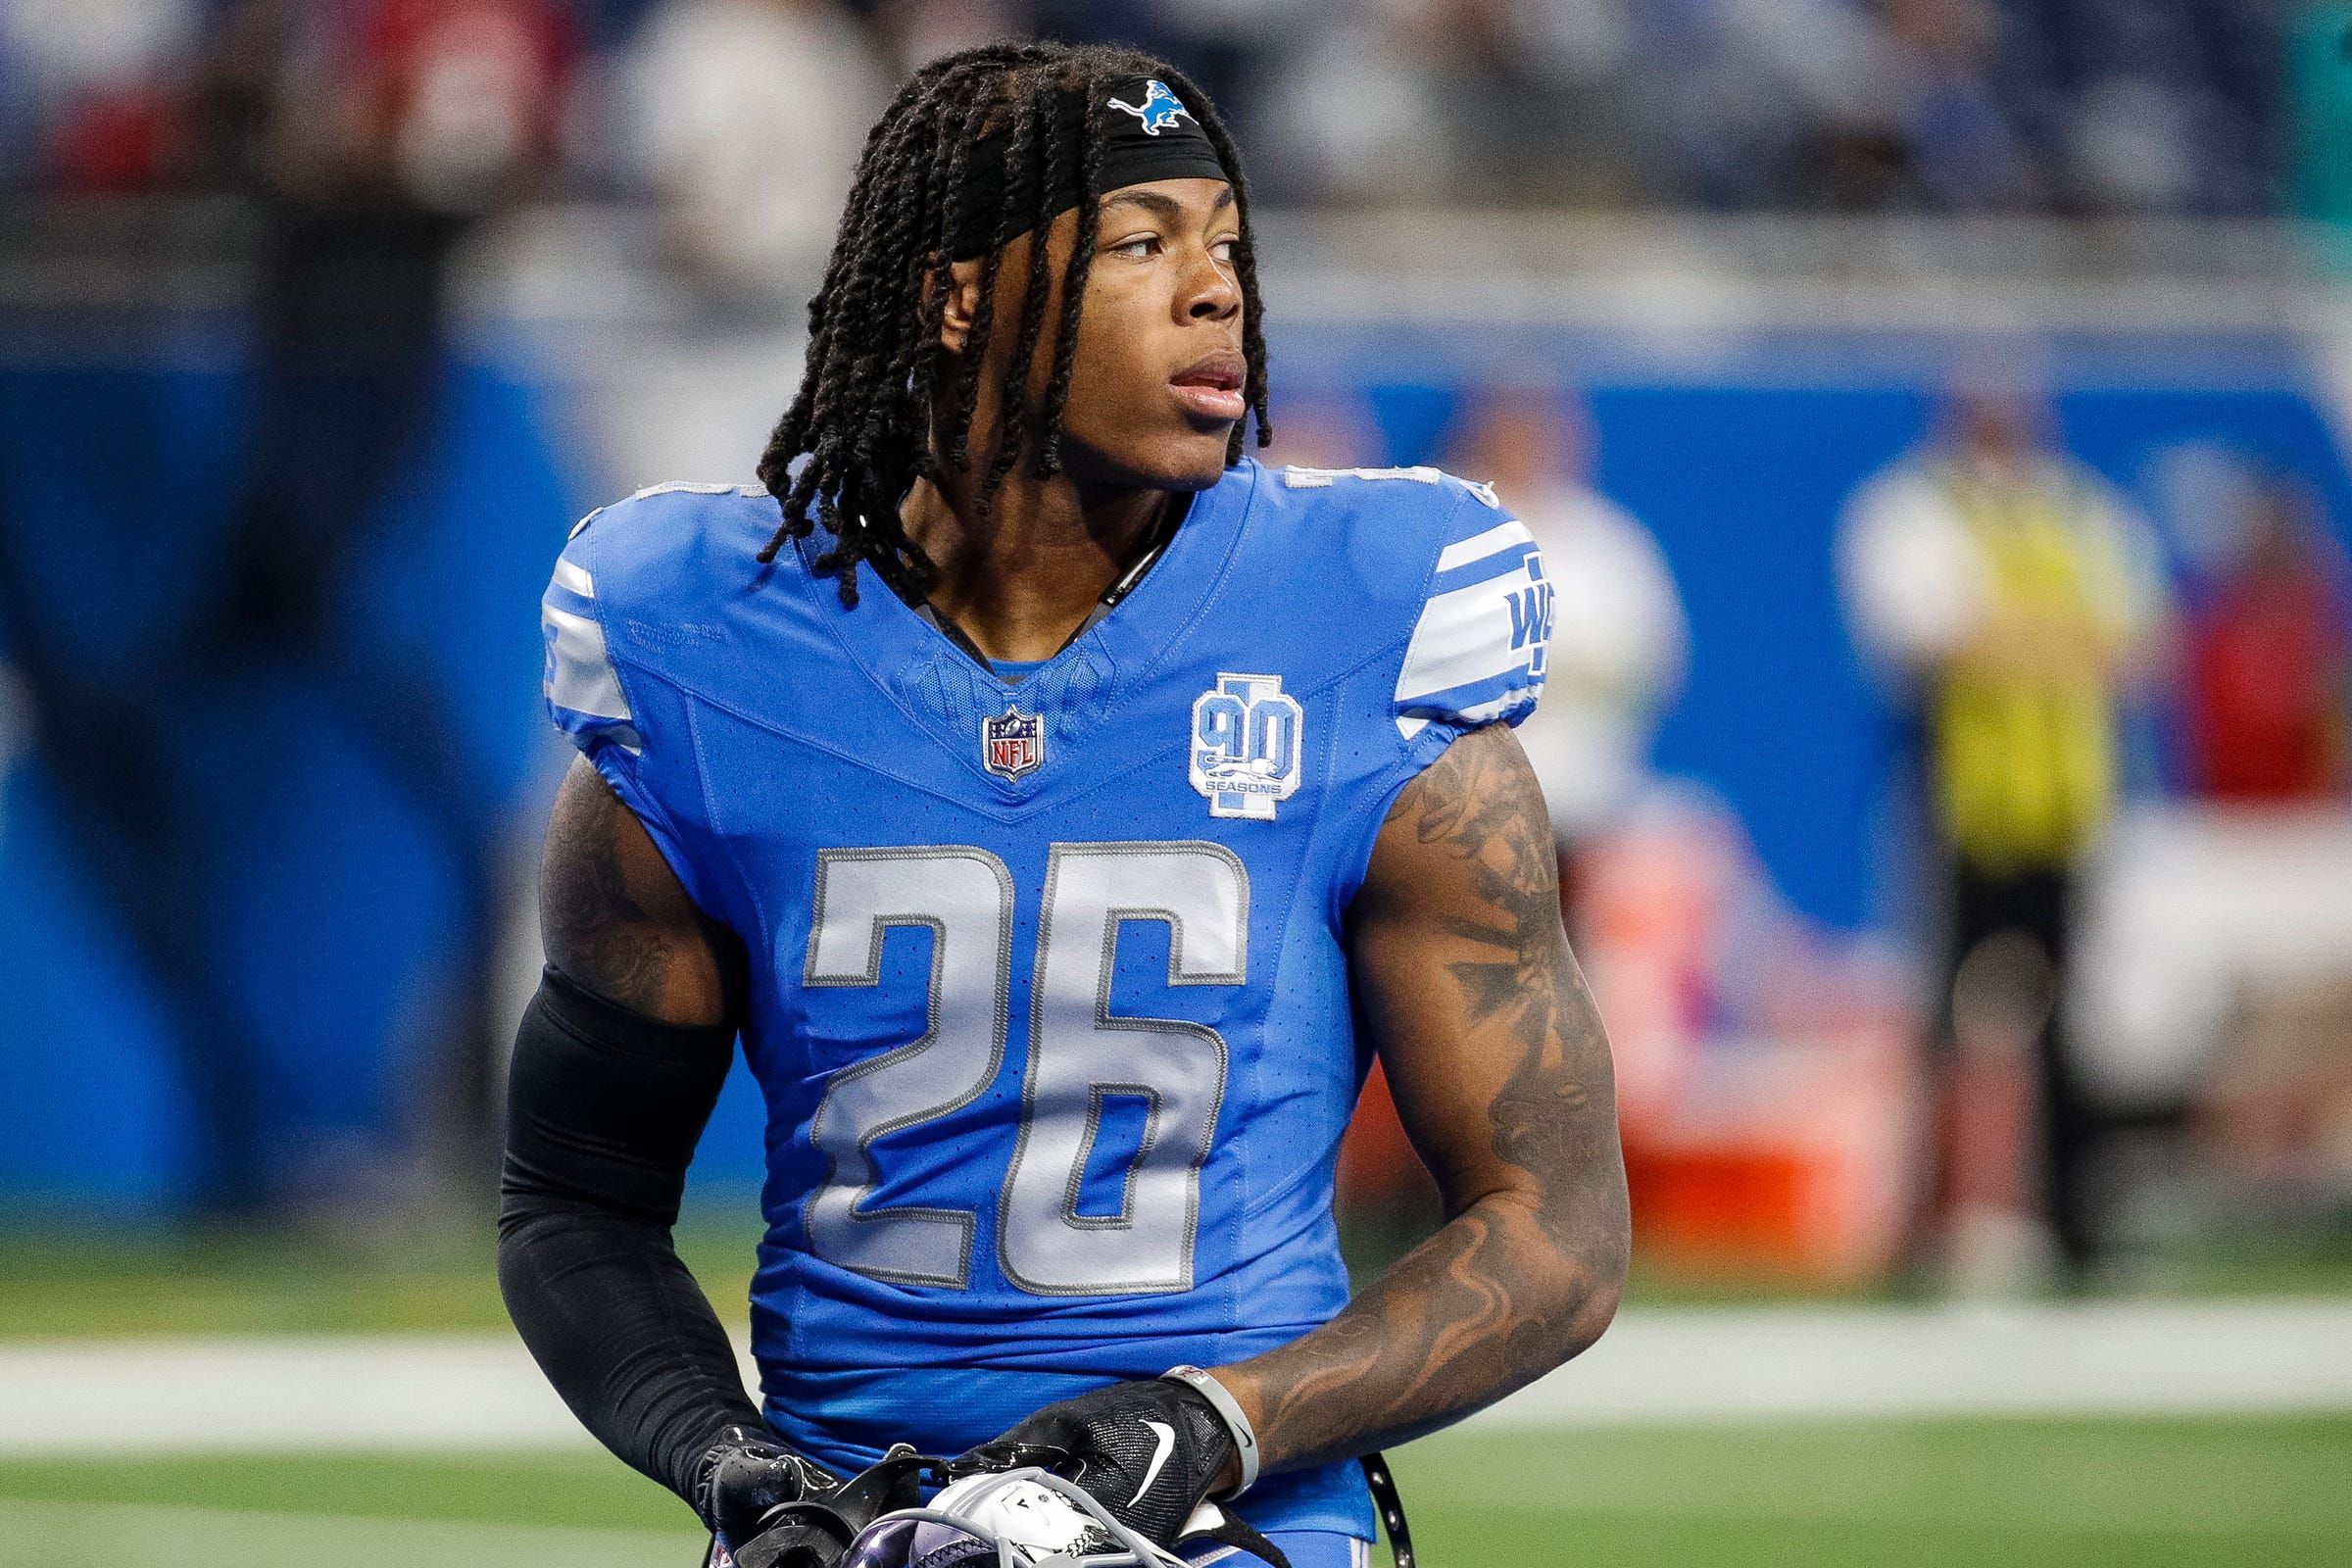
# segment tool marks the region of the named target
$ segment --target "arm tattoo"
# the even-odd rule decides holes
[[[1606,1039],[1561,927],[1553,837],[1534,775],[1507,731],[1478,731],[1460,741],[1399,797],[1382,832],[1382,852],[1398,845],[1391,875],[1377,862],[1358,905],[1356,961],[1380,1012],[1390,1012],[1383,1042],[1408,1121],[1445,1187],[1450,1219],[1329,1323],[1289,1346],[1226,1370],[1256,1419],[1267,1464],[1292,1467],[1367,1450],[1442,1427],[1555,1367],[1595,1339],[1613,1312],[1629,1250],[1627,1206]],[[1484,1063],[1485,1105],[1437,1128],[1407,1100],[1403,1054],[1433,1052],[1438,1072]],[[1394,1002],[1417,989],[1437,1000],[1418,1012]]]
[[[1484,949],[1478,957],[1453,960],[1446,967],[1461,992],[1471,1032],[1496,1027],[1518,1053],[1517,1066],[1488,1108],[1494,1154],[1513,1167],[1540,1175],[1579,1168],[1596,1093],[1605,1100],[1610,1144],[1615,1142],[1613,1094],[1606,1042],[1585,981],[1567,947],[1561,916],[1555,845],[1537,783],[1518,750],[1463,743],[1447,753],[1461,766],[1432,768],[1413,822],[1417,840],[1468,862],[1482,914],[1446,920],[1446,930]],[[1407,808],[1408,790],[1391,815]]]
[[[651,1017],[683,1024],[718,1023],[726,1014],[717,933],[695,906],[636,817],[583,760],[566,775],[552,815],[545,848],[541,906],[543,942],[550,963],[586,990]]]

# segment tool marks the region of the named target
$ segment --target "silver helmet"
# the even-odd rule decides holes
[[[1184,1568],[1183,1562],[1112,1518],[1096,1499],[1070,1481],[1035,1467],[969,1476],[943,1489],[927,1507],[901,1509],[880,1516],[856,1535],[840,1568]]]

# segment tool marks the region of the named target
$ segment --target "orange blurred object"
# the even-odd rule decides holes
[[[1355,1114],[1342,1143],[1338,1168],[1339,1189],[1345,1203],[1355,1205],[1396,1204],[1427,1183],[1428,1179],[1401,1127],[1383,1069],[1376,1061],[1366,1083]]]
[[[1723,1045],[1711,1054],[1700,1096],[1672,1122],[1626,1139],[1638,1255],[1647,1267],[1679,1274],[1770,1275],[1829,1284],[1860,1283],[1884,1272],[1895,1255],[1910,1199],[1911,1106],[1916,1097],[1907,1060],[1853,1040]]]
[[[1682,1275],[1777,1276],[1837,1285],[1872,1278],[1891,1265],[1913,1199],[1920,1034],[1908,980],[1869,943],[1821,931],[1786,907],[1766,881],[1737,819],[1706,796],[1683,790],[1649,800],[1625,828],[1588,847],[1577,866],[1577,950],[1611,1036],[1639,1259]],[[1399,1206],[1427,1183],[1398,1124],[1386,1081],[1376,1068],[1341,1152],[1341,1192],[1351,1206]]]

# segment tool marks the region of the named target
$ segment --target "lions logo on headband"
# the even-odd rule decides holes
[[[1152,78],[1148,83],[1144,103],[1138,107],[1114,96],[1107,101],[1109,106],[1136,117],[1147,134],[1157,136],[1161,130],[1172,126],[1179,118],[1190,120],[1195,118],[1165,83]]]

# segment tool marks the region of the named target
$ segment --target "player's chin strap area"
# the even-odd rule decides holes
[[[1396,1568],[1416,1568],[1408,1524],[1397,1486],[1382,1452],[1375,1451],[1362,1456],[1360,1462],[1383,1528],[1387,1533]]]

